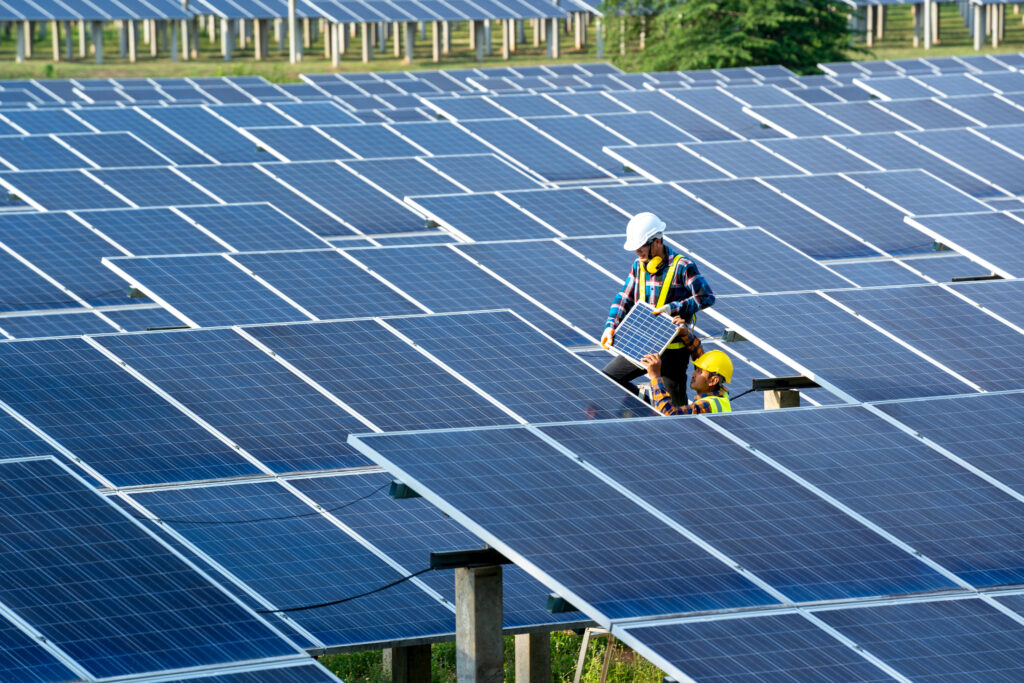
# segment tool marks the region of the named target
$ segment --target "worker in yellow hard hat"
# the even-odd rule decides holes
[[[693,361],[694,369],[692,373],[689,386],[695,393],[693,401],[682,407],[674,405],[661,377],[661,357],[657,354],[648,354],[641,359],[651,381],[651,400],[654,407],[663,415],[677,415],[711,413],[731,412],[727,384],[732,381],[733,365],[728,355],[722,351],[715,349],[705,353]]]

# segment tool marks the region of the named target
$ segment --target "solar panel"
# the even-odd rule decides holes
[[[780,137],[780,133],[772,129],[762,127],[756,119],[743,112],[743,104],[717,89],[709,88],[696,88],[687,90],[675,89],[667,91],[676,99],[711,117],[718,123],[739,136],[746,139]]]
[[[529,123],[586,158],[592,163],[614,175],[622,175],[622,170],[618,163],[610,159],[602,152],[602,148],[609,145],[619,145],[624,142],[623,138],[586,117],[574,116],[549,116],[528,119]]]
[[[729,173],[733,177],[751,177],[760,176],[791,175],[800,170],[779,157],[751,142],[739,141],[735,142],[700,143],[685,146],[691,151]]]
[[[815,293],[731,297],[717,301],[714,310],[730,329],[739,329],[747,339],[758,338],[792,361],[791,366],[798,366],[820,383],[824,380],[858,400],[865,401],[970,393],[972,387],[885,336]],[[873,358],[878,362],[865,363],[864,358]]]
[[[905,134],[911,139],[956,164],[984,178],[1010,194],[1024,193],[1024,159],[999,148],[967,130],[932,130]]]
[[[6,621],[0,623],[0,642],[4,646],[0,651],[0,673],[11,680],[19,679],[37,683],[46,683],[50,681],[71,680],[78,676],[31,637]]]
[[[599,93],[574,93],[554,92],[544,96],[554,101],[571,111],[578,114],[592,114],[622,112],[630,111],[626,106],[611,98]]]
[[[1015,277],[1013,273],[1024,272],[1024,263],[1020,259],[1016,246],[1024,244],[1024,223],[1005,213],[986,213],[943,216],[914,217],[908,221],[910,225],[920,228],[926,235],[963,253],[1007,277]]]
[[[405,140],[384,126],[353,125],[327,125],[319,127],[321,131],[359,157],[365,158],[408,157],[421,155],[422,151]]]
[[[158,108],[154,107],[146,109],[145,114],[180,135],[217,161],[224,163],[239,162],[255,162],[264,160],[263,155],[255,150],[251,140],[247,139],[236,129],[210,113],[198,107],[179,106]]]
[[[677,144],[639,146],[618,146],[606,147],[607,153],[620,160],[623,167],[641,173],[651,182],[682,180],[716,179],[730,177],[725,171],[709,163]],[[704,143],[708,144],[724,144],[722,143]]]
[[[125,207],[127,203],[79,171],[38,171],[0,172],[0,184],[6,187],[10,193],[40,209],[54,211],[58,210]]]
[[[1005,93],[1015,93],[1024,92],[1024,74],[1018,71],[1016,72],[999,72],[979,74],[975,76],[978,80],[1000,92]]]
[[[593,188],[594,192],[632,216],[645,210],[665,218],[668,230],[723,227],[732,227],[734,223],[707,208],[671,185],[664,184],[626,186]]]
[[[231,105],[218,105],[209,107],[210,111],[239,127],[247,128],[252,127],[277,126],[287,126],[293,123],[290,119],[279,113],[273,108],[265,104],[235,104]]]
[[[492,149],[462,130],[456,127],[453,123],[445,121],[417,122],[396,123],[387,127],[431,154],[439,155],[448,154],[466,154],[489,153]]]
[[[3,552],[6,570],[0,588],[5,603],[94,676],[105,677],[296,654],[300,651],[204,578],[78,478],[51,459],[0,462],[5,478],[11,485],[0,500],[12,528],[25,529],[21,534],[6,534]],[[148,643],[144,650],[122,646],[128,641]],[[117,542],[96,543],[97,532],[108,536]],[[40,513],[50,522],[43,528],[37,523]]]
[[[106,187],[137,206],[160,206],[202,204],[209,204],[216,199],[170,169],[166,168],[133,168],[129,169],[103,169],[91,170],[90,174]]]
[[[73,298],[69,293],[65,292],[7,252],[0,252],[0,270],[4,278],[4,292],[0,299],[0,310],[9,311],[72,307],[81,305],[78,299]],[[0,241],[2,241],[2,228],[0,228]],[[0,227],[4,218],[0,215]]]
[[[902,77],[892,78],[856,78],[853,83],[884,100],[901,100],[919,98],[928,98],[934,96],[935,92],[914,79]]]
[[[649,354],[661,354],[679,331],[669,315],[655,315],[651,313],[653,307],[645,302],[638,302],[626,315],[616,328],[613,349],[637,365],[641,366],[640,359]]]
[[[18,170],[66,169],[87,168],[91,166],[89,162],[48,136],[34,136],[0,136],[0,164],[6,164],[7,168]]]
[[[540,183],[493,154],[478,155],[438,156],[426,158],[421,157],[419,161],[474,192],[482,192],[504,190],[517,190],[538,188]]]
[[[225,201],[234,202],[267,202],[317,234],[329,235],[350,234],[349,230],[340,221],[275,180],[255,166],[241,165],[223,165],[182,168],[181,172]]]
[[[512,158],[548,180],[588,179],[609,177],[609,173],[601,169],[530,127],[524,121],[510,120],[476,120],[459,122],[462,127],[483,139],[503,154]]]
[[[885,171],[851,174],[848,178],[889,200],[910,214],[965,213],[984,211],[987,206],[921,170],[907,170],[905,171]]]
[[[749,106],[758,106],[785,105],[794,103],[792,96],[782,89],[773,85],[750,85],[748,86],[730,86],[726,91],[727,95]]]
[[[494,194],[466,194],[459,195],[415,197],[411,201],[434,220],[442,225],[475,241],[539,238],[555,236],[554,231],[531,219],[515,207]]]
[[[108,259],[107,263],[127,280],[136,284],[168,306],[180,316],[186,317],[197,326],[209,326],[306,320],[311,318],[219,254],[145,258],[141,257]]]
[[[828,118],[814,109],[803,105],[755,107],[748,109],[753,116],[775,129],[791,137],[800,137],[843,134],[857,131],[847,126]]]
[[[177,210],[197,225],[239,251],[307,249],[325,247],[325,241],[270,204],[245,204],[184,207]],[[253,226],[259,226],[254,231]]]
[[[827,263],[828,267],[863,287],[888,286],[911,284],[922,284],[923,278],[902,266],[898,260],[890,259],[848,263]],[[918,258],[912,261],[917,262]]]
[[[929,258],[910,258],[902,260],[910,267],[939,282],[948,282],[953,278],[987,276],[991,274],[991,269],[974,262],[963,256],[950,252],[940,252]]]
[[[621,91],[608,95],[634,111],[651,111],[701,141],[724,140],[734,140],[737,136],[707,117],[697,113],[661,92],[639,91],[633,92]]]
[[[954,285],[955,289],[986,308],[1005,318],[1014,324],[1019,325],[1024,321],[1024,312],[1018,299],[1019,293],[1019,285],[1012,281],[995,281],[991,282],[963,283]],[[983,284],[988,286],[982,288]]]
[[[365,425],[339,408],[330,400],[230,329],[219,329],[157,334],[108,336],[96,338],[100,344],[188,408],[274,472],[303,471],[365,465],[365,460],[345,444],[348,433],[366,430]]]
[[[398,200],[408,196],[458,193],[464,189],[413,158],[401,158],[397,159],[377,159],[346,162],[345,166],[391,195]]]
[[[925,129],[954,128],[975,125],[973,121],[959,114],[935,100],[910,100],[887,102],[879,106]]]
[[[248,134],[257,140],[260,148],[274,152],[279,159],[294,161],[313,161],[355,158],[353,154],[322,133],[318,128],[299,126],[285,126],[270,128],[255,128],[247,129]]]
[[[112,320],[121,328],[127,331],[145,331],[151,328],[180,327],[184,324],[167,310],[155,305],[149,306],[137,306],[116,310],[105,309],[103,315]]]
[[[111,109],[104,108],[76,110],[76,115],[98,130],[105,131],[129,131],[177,164],[201,164],[210,163],[213,159],[200,151],[195,147],[186,143],[179,135],[173,134],[143,115],[140,111],[129,109]]]
[[[813,174],[842,172],[847,171],[865,171],[876,170],[875,166],[855,156],[838,145],[831,142],[829,138],[783,138],[785,139],[765,140],[758,143],[803,169]],[[862,139],[870,136],[844,136],[834,138],[838,143],[853,138]]]
[[[85,310],[73,313],[58,313],[42,315],[10,316],[0,317],[0,331],[12,338],[24,338],[103,333],[116,331],[115,327],[94,313]]]
[[[8,110],[3,113],[4,118],[22,131],[28,134],[39,134],[81,132],[92,132],[91,128],[84,124],[67,110],[56,109],[50,110],[25,110]]]
[[[277,103],[273,107],[295,120],[301,125],[318,125],[352,123],[356,122],[353,116],[331,102],[302,102],[300,103]]]
[[[986,95],[993,92],[974,79],[962,74],[941,74],[937,76],[918,76],[918,80],[936,92],[945,97],[951,97],[975,95]]]
[[[948,98],[943,102],[955,110],[968,116],[985,126],[1017,124],[1024,122],[1024,110],[994,95],[974,95],[965,97]]]
[[[1001,127],[991,127],[978,131],[982,136],[999,144],[1006,148],[1019,154],[1024,148],[1024,126],[1003,126]]]
[[[693,141],[693,137],[681,129],[669,123],[659,116],[649,112],[622,112],[624,113],[592,114],[590,118],[636,144],[655,144]]]
[[[558,189],[508,193],[504,195],[523,210],[527,212],[566,235],[624,234],[624,223],[630,217],[583,189]]]

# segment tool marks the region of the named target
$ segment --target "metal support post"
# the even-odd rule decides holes
[[[253,24],[254,60],[261,60],[265,57],[266,51],[266,24],[265,20],[259,19],[254,19]]]
[[[222,19],[221,29],[222,47],[224,55],[224,61],[231,61],[232,55],[234,48],[234,37],[235,27],[233,21],[226,19]]]
[[[369,63],[372,59],[372,51],[370,31],[370,25],[364,21],[361,25],[362,53],[362,61],[365,63]]]
[[[437,64],[440,61],[441,47],[441,22],[437,20],[431,22],[432,54],[432,61]]]
[[[789,389],[778,389],[763,392],[764,408],[765,410],[800,407],[800,391]]]
[[[867,48],[873,47],[874,41],[874,7],[869,4],[866,8],[866,25],[865,40]]]
[[[542,19],[535,18],[531,20],[531,24],[533,35],[533,46],[538,48],[541,44],[541,25]]]
[[[65,57],[67,61],[71,61],[74,57],[73,40],[73,31],[71,21],[64,21],[64,37]]]
[[[520,634],[515,636],[515,679],[517,683],[548,683],[552,680],[551,669],[550,633],[538,633]]]
[[[179,28],[181,48],[181,60],[187,61],[191,58],[190,41],[190,20],[184,19],[179,22]]]
[[[179,61],[179,23],[176,19],[169,22],[171,31],[170,42],[170,56],[172,61]]]
[[[595,21],[596,45],[596,57],[600,59],[604,57],[604,39],[603,22],[601,17],[597,17]]]
[[[933,3],[932,0],[923,0],[922,30],[924,35],[924,49],[930,49],[932,45],[932,12],[931,8]]]
[[[338,51],[339,55],[344,55],[348,49],[349,37],[349,26],[345,24],[338,24]]]
[[[475,60],[481,63],[484,59],[484,48],[483,23],[478,20],[471,22],[471,35],[473,36],[475,47]]]
[[[484,49],[487,56],[493,54],[492,39],[493,27],[491,19],[485,19],[483,23],[484,31],[484,41],[485,45]]]
[[[510,54],[512,39],[510,28],[510,20],[501,20],[502,28],[501,35],[502,33],[501,54],[503,60],[507,60],[510,58]]]
[[[103,23],[100,21],[94,21],[92,24],[92,38],[95,54],[95,60],[97,64],[103,64]]]
[[[307,49],[311,47],[312,43],[311,23],[309,17],[304,17],[302,20],[302,42],[303,48]]]
[[[419,21],[418,24],[418,29],[420,33],[420,40],[426,40],[427,36],[427,21]]]
[[[381,22],[377,24],[379,52],[382,56],[386,54],[386,42],[388,35],[388,22]]]
[[[911,12],[913,28],[912,46],[917,49],[920,45],[921,25],[921,3],[915,3],[911,5]]]
[[[247,27],[247,23],[245,19],[238,19],[236,25],[237,47],[242,50],[247,48],[248,44]]]
[[[429,644],[391,648],[383,650],[383,666],[385,677],[393,683],[430,683],[432,679],[431,664],[431,648]]]
[[[984,23],[984,15],[982,5],[974,5],[974,48],[977,52],[981,50],[984,39],[985,32]]]
[[[934,0],[932,2],[932,44],[936,45],[941,44],[940,35],[940,3]]]
[[[886,11],[887,9],[885,5],[879,5],[876,10],[878,15],[876,24],[877,38],[880,41],[884,39],[884,35],[886,16]]]
[[[78,20],[79,54],[80,58],[86,58],[88,54],[88,41],[86,33],[86,24],[84,20]]]
[[[60,32],[60,28],[59,23],[55,20],[53,20],[51,26],[52,50],[52,61],[59,62],[61,57]]]
[[[16,63],[20,64],[24,63],[26,56],[26,51],[25,46],[26,40],[25,35],[26,31],[22,23],[20,23],[15,27],[16,39],[16,55],[15,59]]]
[[[547,53],[549,58],[556,59],[560,58],[560,38],[558,22],[558,18],[553,18],[548,22],[548,48]]]
[[[405,31],[405,56],[403,63],[408,65],[413,63],[414,53],[414,45],[416,34],[416,26],[415,22],[405,22],[404,33]]]
[[[135,20],[129,20],[127,23],[127,43],[128,59],[130,63],[137,63],[137,29]]]
[[[526,42],[525,19],[521,19],[519,20],[514,20],[516,31],[516,44],[525,44]]]
[[[477,21],[471,19],[467,21],[468,30],[469,49],[475,50],[477,46],[477,40],[476,27]]]
[[[460,683],[503,683],[502,590],[502,566],[455,568],[456,618],[456,656],[457,678]]]
[[[441,54],[449,54],[451,50],[451,27],[449,21],[446,20],[442,22],[442,39]]]
[[[296,4],[297,0],[288,0],[288,6],[287,33],[289,49],[289,62],[294,65],[299,61],[296,42],[296,32],[297,28],[296,17]]]
[[[157,27],[157,20],[151,20],[148,22],[149,30],[149,38],[150,52],[152,57],[158,56],[159,50],[159,35]],[[222,21],[222,32],[223,30],[223,20]]]

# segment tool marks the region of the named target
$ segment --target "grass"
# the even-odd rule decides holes
[[[389,679],[382,672],[382,654],[379,650],[326,656],[321,662],[348,683],[387,683]],[[660,683],[663,675],[657,668],[617,642],[613,648],[612,660],[607,679],[611,683]],[[560,631],[551,633],[551,650],[552,680],[558,683],[569,683],[573,680],[582,637],[570,631]],[[455,647],[453,641],[432,645],[432,680],[436,683],[456,682]],[[593,638],[588,649],[587,663],[582,680],[586,683],[597,683],[607,645],[607,638]],[[505,637],[505,681],[515,681],[514,637]]]

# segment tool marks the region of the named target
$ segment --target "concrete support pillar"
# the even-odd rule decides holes
[[[15,62],[19,64],[25,63],[26,55],[26,30],[23,24],[27,22],[17,24],[15,31],[16,35],[16,53]]]
[[[940,35],[940,6],[938,2],[931,2],[932,7],[931,11],[932,15],[931,21],[932,35],[932,44],[935,45],[941,44]]]
[[[184,20],[180,20],[179,33],[180,31],[181,53],[181,57],[184,61],[188,61],[191,57],[191,41],[190,20],[186,19]]]
[[[330,56],[332,67],[336,69],[340,66],[340,37],[343,32],[339,23],[328,23],[325,35],[325,43],[330,45]]]
[[[551,671],[550,638],[550,633],[531,633],[515,635],[515,679],[517,683],[549,683],[552,679]]]
[[[502,20],[501,43],[501,55],[503,60],[507,60],[510,58],[511,44],[514,42],[512,36],[510,28],[510,20]]]
[[[289,48],[289,63],[296,64],[299,60],[299,55],[297,41],[297,20],[296,15],[295,0],[289,0],[288,7],[289,12],[288,16],[287,33]]]
[[[199,59],[200,49],[200,20],[198,17],[194,17],[189,21],[191,22],[190,41],[191,48],[190,49],[191,58],[195,60]]]
[[[516,29],[516,44],[526,44],[525,20],[520,20],[514,20],[515,25]]]
[[[531,20],[532,24],[533,36],[533,46],[538,48],[541,44],[541,26],[542,20],[536,18]]]
[[[128,59],[130,63],[137,63],[137,27],[134,19],[127,22],[127,49]]]
[[[437,63],[440,61],[441,49],[441,22],[436,20],[431,22],[432,55],[432,62]]]
[[[157,28],[157,20],[151,20],[147,22],[148,27],[149,43],[151,56],[155,57],[158,56],[159,50],[159,36]],[[223,22],[222,24],[222,33],[223,31]]]
[[[874,20],[875,14],[873,6],[869,5],[866,8],[866,25],[865,40],[867,48],[873,47],[874,43]]]
[[[79,56],[84,59],[88,56],[88,41],[86,31],[86,24],[84,20],[78,20]]]
[[[34,37],[33,28],[33,23],[30,21],[26,21],[22,23],[22,32],[24,35],[24,54],[25,58],[32,58],[33,52]]]
[[[234,22],[227,19],[222,19],[221,28],[222,49],[224,57],[224,61],[231,61],[234,48],[235,29]]]
[[[921,23],[921,3],[913,3],[911,7],[912,24],[913,28],[912,46],[917,49],[920,45]]]
[[[128,20],[122,20],[117,22],[119,41],[119,57],[123,59],[127,57],[127,44]]]
[[[253,21],[254,60],[263,60],[266,55],[266,21],[258,19]]]
[[[923,0],[922,7],[923,5],[922,29],[924,36],[924,47],[926,50],[931,48],[932,44],[932,6],[934,3],[930,0]]]
[[[548,47],[547,54],[549,58],[556,59],[560,58],[560,38],[558,20],[554,18],[548,21]]]
[[[800,407],[800,393],[796,390],[787,389],[764,391],[764,410]]]
[[[641,27],[639,35],[639,47],[642,52],[646,47],[646,34],[647,36],[646,26],[647,20],[646,15],[641,15],[640,20]]]
[[[486,18],[483,22],[483,30],[485,55],[489,55],[493,54],[493,43],[492,38],[493,30],[492,21]]]
[[[391,32],[393,39],[393,45],[394,57],[398,58],[402,56],[401,43],[403,32],[400,21],[394,21],[391,27]]]
[[[476,20],[468,20],[467,24],[468,26],[468,32],[469,48],[475,51],[477,43],[476,24],[477,24]]]
[[[95,56],[95,60],[97,64],[103,64],[103,23],[100,21],[92,21],[92,41],[94,46]]]
[[[305,49],[311,48],[312,43],[312,32],[310,20],[307,16],[302,19],[302,44]]]
[[[406,22],[404,27],[405,35],[405,55],[403,63],[409,65],[413,63],[414,55],[414,45],[416,34],[416,26],[415,22]]]
[[[64,21],[64,37],[65,57],[67,61],[71,61],[74,57],[73,40],[73,31],[71,21]]]
[[[348,49],[349,35],[349,26],[342,24],[337,24],[338,34],[338,55],[344,55]]]
[[[362,61],[365,63],[369,63],[372,59],[373,55],[372,51],[370,31],[370,25],[364,21],[361,25],[362,53]]]
[[[386,55],[386,42],[388,35],[388,26],[387,22],[381,22],[377,24],[378,40],[378,50],[381,55]]]
[[[169,22],[170,24],[171,35],[170,38],[170,56],[172,61],[179,61],[179,21],[173,20]]]
[[[456,657],[457,677],[460,682],[491,683],[503,683],[502,589],[502,566],[488,566],[471,568],[456,568],[455,573],[456,615]]]
[[[431,683],[432,678],[431,663],[431,648],[429,644],[383,649],[383,665],[385,677],[393,683]]]
[[[991,29],[992,47],[995,48],[999,47],[1001,23],[1001,10],[1005,5],[1000,4],[998,5],[990,5],[992,18],[991,25]]]
[[[239,49],[246,49],[248,44],[247,35],[247,22],[243,19],[238,19],[235,25],[236,27],[237,45]]]
[[[484,30],[482,21],[470,21],[471,33],[475,47],[475,60],[481,63],[484,59],[484,52],[485,42],[483,34]]]
[[[876,7],[877,17],[876,26],[877,38],[880,41],[884,39],[884,34],[887,9],[885,5],[880,5]]]
[[[441,27],[442,30],[441,53],[446,55],[450,53],[451,49],[451,29],[450,22],[446,20],[442,22]]]
[[[285,49],[284,39],[283,21],[280,19],[273,19],[273,39],[277,43],[279,51]]]
[[[582,49],[584,42],[584,35],[583,12],[574,12],[573,15],[574,37],[574,46],[576,50]]]
[[[979,52],[983,46],[985,32],[984,23],[984,13],[981,5],[974,5],[974,49]]]
[[[52,61],[59,62],[61,58],[60,29],[59,23],[55,20],[53,20],[51,28],[52,50]]]
[[[604,39],[603,22],[601,17],[597,17],[595,25],[596,41],[596,57],[601,60],[604,56]]]

